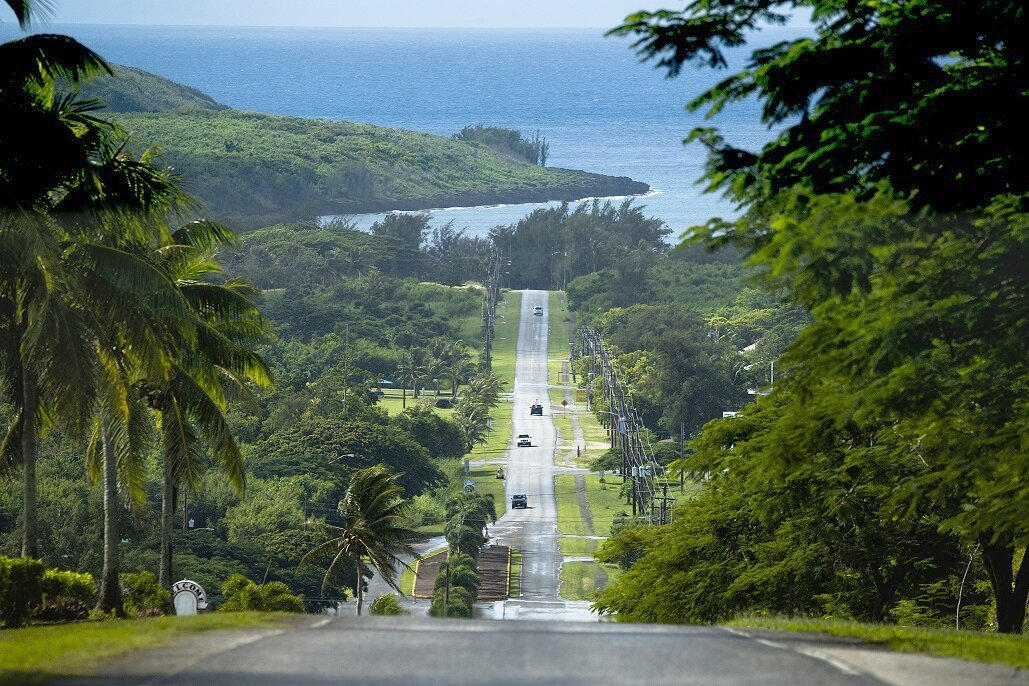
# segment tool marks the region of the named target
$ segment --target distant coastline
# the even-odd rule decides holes
[[[347,203],[329,203],[323,215],[365,214],[398,211],[402,212],[447,210],[505,205],[514,205],[555,202],[573,202],[594,198],[646,196],[651,192],[650,184],[625,177],[615,177],[590,174],[596,178],[589,183],[549,187],[521,188],[487,191],[470,191],[402,200],[358,201]],[[579,170],[566,170],[574,173]]]

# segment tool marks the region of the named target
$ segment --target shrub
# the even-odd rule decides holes
[[[446,513],[443,503],[428,493],[423,493],[412,498],[406,514],[408,524],[411,528],[442,523],[445,519]]]
[[[407,615],[411,613],[400,604],[398,596],[394,593],[390,593],[376,598],[370,605],[370,615],[390,616]]]
[[[85,605],[92,603],[95,598],[97,591],[95,580],[91,574],[55,569],[49,569],[44,572],[42,579],[42,586],[43,602],[46,603],[55,598],[60,597],[76,599]]]
[[[461,587],[451,587],[448,597],[443,590],[438,590],[434,595],[429,612],[430,617],[452,617],[469,618],[472,614],[472,596],[467,590]]]
[[[45,622],[67,622],[85,619],[89,617],[90,607],[79,598],[61,595],[48,596],[33,612],[34,620]]]
[[[155,574],[151,572],[123,573],[120,578],[122,589],[124,610],[127,616],[132,617],[154,616],[164,614],[172,614],[172,599],[171,592],[161,586]]]
[[[42,579],[45,567],[41,561],[30,558],[11,558],[0,556],[0,620],[8,627],[22,626],[29,618],[33,610],[42,603]]]
[[[278,581],[260,585],[237,573],[229,576],[223,584],[221,593],[227,598],[218,611],[228,612],[257,611],[299,613],[304,611],[303,601],[300,597],[291,593],[287,585]]]

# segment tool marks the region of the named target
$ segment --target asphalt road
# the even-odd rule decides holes
[[[563,601],[558,595],[559,577],[562,558],[558,546],[557,513],[554,491],[554,461],[556,434],[547,388],[547,348],[549,328],[548,296],[546,291],[523,291],[518,335],[515,380],[512,392],[512,433],[506,477],[507,514],[491,529],[491,536],[496,542],[520,550],[522,555],[521,596],[504,601],[477,604],[476,616],[495,619],[536,619],[566,621],[596,621],[596,616],[590,612],[588,603]],[[528,508],[510,510],[510,499],[515,493],[528,495]],[[516,437],[520,434],[530,434],[532,447],[516,447]],[[530,415],[530,406],[538,402],[543,405],[543,416]],[[535,306],[543,306],[543,317],[532,314]]]
[[[900,655],[826,638],[775,634],[770,637],[741,635],[719,627],[630,625],[606,623],[434,619],[422,617],[306,617],[304,626],[280,630],[256,630],[202,635],[162,650],[148,652],[109,665],[103,676],[59,682],[63,686],[321,686],[331,684],[346,686],[546,686],[637,686],[864,686],[883,683],[904,686],[1020,686],[1029,683],[1026,673],[1009,668],[913,655]]]
[[[164,649],[134,655],[108,665],[100,677],[61,682],[64,686],[133,685],[194,686],[337,685],[384,686],[542,686],[698,685],[827,686],[890,684],[898,686],[1018,686],[1029,684],[1029,673],[1010,668],[884,651],[846,640],[773,632],[747,632],[717,627],[631,625],[597,622],[584,603],[566,603],[557,596],[559,565],[553,484],[555,433],[546,392],[547,318],[531,315],[534,305],[548,306],[544,292],[528,291],[523,298],[513,410],[515,434],[530,433],[532,448],[511,447],[506,496],[523,492],[530,498],[527,510],[510,510],[492,531],[494,538],[523,550],[522,597],[481,607],[479,615],[490,619],[450,620],[421,617],[299,617],[297,626],[278,630],[250,630],[199,635]],[[543,417],[529,416],[529,406],[538,399],[545,407]]]

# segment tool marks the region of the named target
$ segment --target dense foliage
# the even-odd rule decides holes
[[[1028,377],[1023,349],[1029,313],[1021,271],[1027,246],[1024,149],[1013,144],[1025,55],[1015,46],[1025,29],[1022,5],[1012,2],[775,2],[695,2],[681,12],[638,13],[617,31],[641,36],[636,47],[676,73],[688,59],[721,67],[723,46],[742,44],[746,32],[762,21],[781,21],[789,8],[812,7],[816,35],[753,53],[750,66],[697,99],[717,110],[752,94],[761,99],[766,122],[788,124],[780,136],[758,153],[730,148],[711,129],[693,133],[712,150],[707,179],[746,209],[736,223],[714,221],[697,236],[742,247],[765,276],[765,284],[811,312],[813,321],[786,351],[771,396],[745,408],[739,417],[706,425],[688,465],[713,477],[701,498],[680,510],[678,522],[642,541],[646,552],[598,604],[629,619],[714,620],[744,608],[948,623],[961,593],[979,594],[983,587],[962,588],[959,559],[982,560],[974,579],[990,582],[993,616],[977,607],[965,621],[1011,633],[1022,630],[1029,591],[1026,434]]]
[[[503,153],[516,156],[543,167],[549,155],[549,145],[544,138],[540,137],[539,131],[535,132],[531,138],[525,138],[520,131],[498,127],[490,127],[478,124],[464,127],[459,133],[454,135],[455,140],[481,144]]]
[[[512,288],[532,288],[563,289],[565,284],[580,275],[593,273],[609,267],[629,281],[668,248],[662,240],[670,232],[660,219],[645,216],[643,208],[629,199],[616,206],[609,201],[581,202],[573,208],[567,202],[556,208],[537,209],[514,225],[493,227],[489,235],[505,257],[510,259],[510,284]]]
[[[134,67],[111,65],[112,74],[99,76],[84,84],[81,90],[82,97],[102,100],[109,112],[159,112],[177,109],[206,109],[219,110],[228,108],[218,103],[201,91],[163,78]]]
[[[246,230],[275,222],[319,215],[508,202],[522,202],[571,199],[596,195],[645,193],[647,184],[587,172],[544,167],[482,145],[474,145],[432,134],[339,121],[320,120],[228,110],[183,109],[164,112],[118,114],[118,120],[132,135],[133,146],[160,144],[166,161],[190,180],[190,190],[206,203],[213,217]]]

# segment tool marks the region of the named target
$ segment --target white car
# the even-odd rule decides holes
[[[532,447],[531,439],[528,434],[520,434],[517,438],[517,447]]]
[[[543,307],[541,306],[537,306],[534,308],[533,315],[536,316],[543,316]]]

